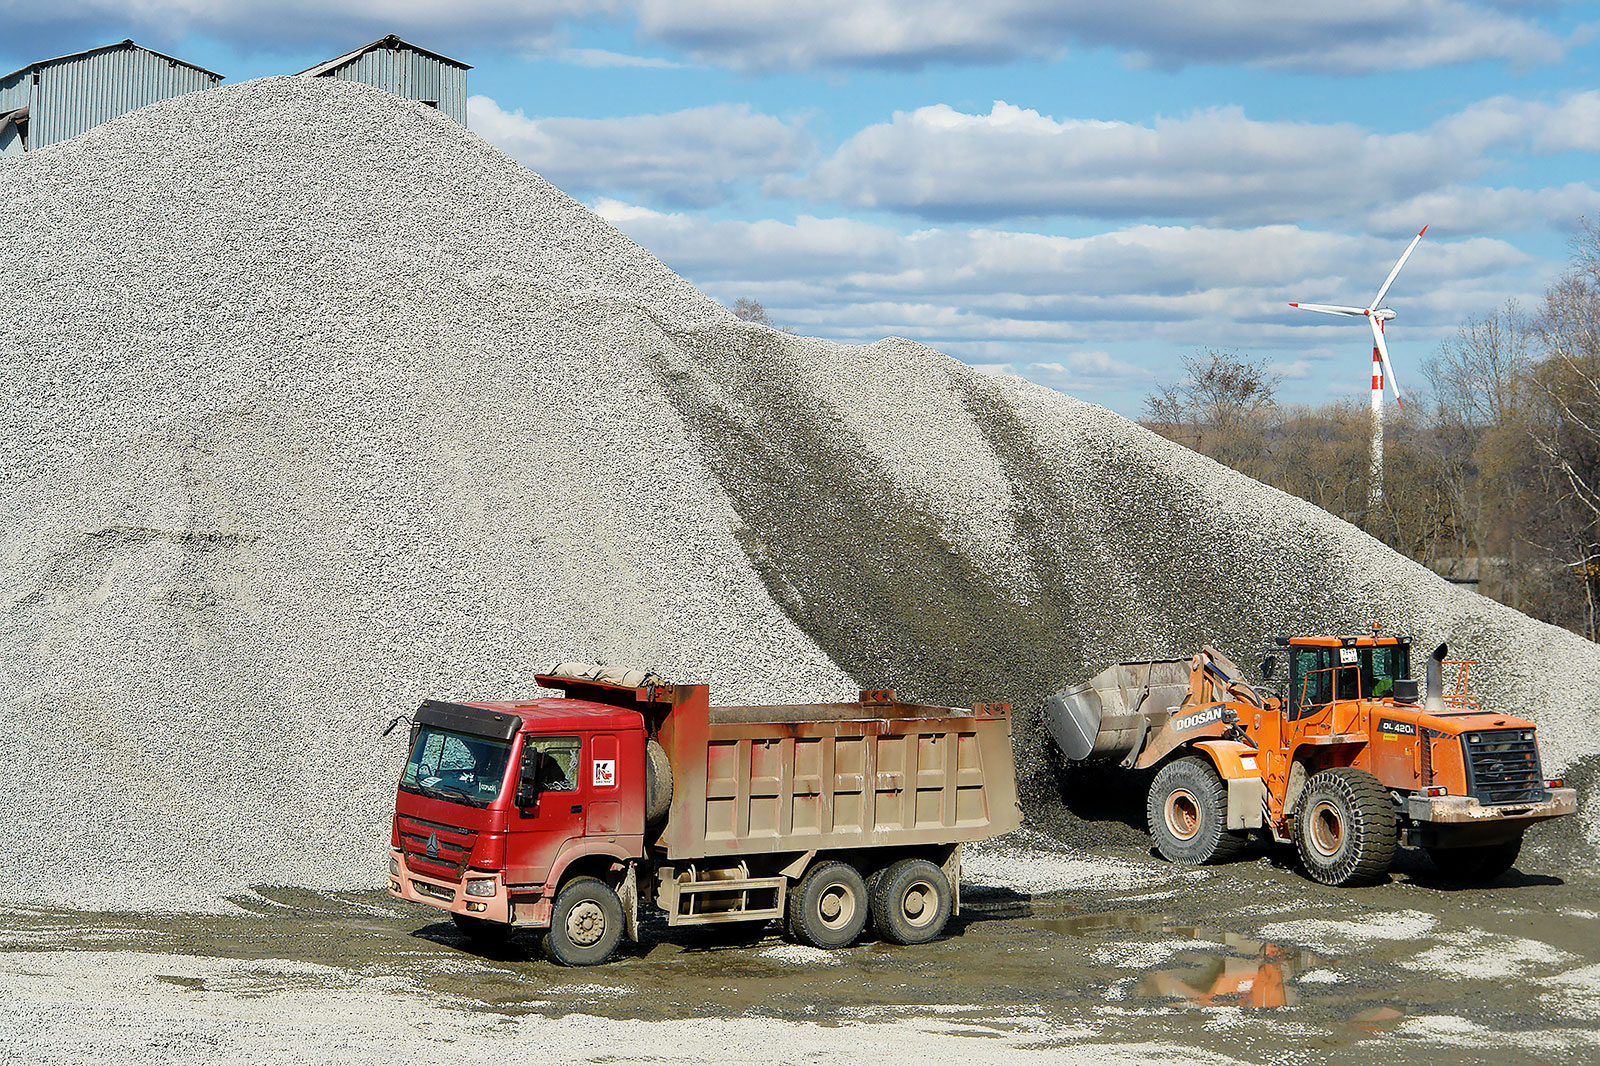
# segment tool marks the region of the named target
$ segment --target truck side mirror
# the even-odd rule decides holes
[[[540,754],[536,749],[528,748],[522,752],[519,769],[518,781],[514,798],[515,807],[522,808],[532,806],[540,793],[539,769],[541,764]]]
[[[1276,656],[1272,655],[1268,655],[1263,660],[1260,668],[1263,681],[1268,682],[1272,681],[1276,672],[1277,662]]]

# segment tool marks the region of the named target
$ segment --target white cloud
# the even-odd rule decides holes
[[[49,4],[28,0],[0,0],[0,19],[16,44],[106,25],[127,26],[170,43],[196,33],[243,45],[271,48],[359,43],[387,32],[420,36],[436,47],[558,47],[574,27],[599,19],[634,27],[637,36],[709,63],[744,71],[830,67],[918,67],[938,63],[1002,63],[1021,58],[1057,58],[1071,48],[1110,48],[1143,65],[1244,64],[1293,70],[1359,72],[1422,68],[1476,61],[1499,61],[1521,66],[1557,61],[1566,45],[1539,20],[1552,14],[1544,5],[1513,5],[1493,0],[1353,0],[1340,4],[1284,4],[1276,0],[1144,0],[1136,5],[1119,0],[988,0],[983,4],[962,0],[774,0],[549,0],[352,0],[341,5],[294,0],[70,0]]]
[[[1227,225],[1321,221],[1347,223],[1374,218],[1405,228],[1434,220],[1460,232],[1497,226],[1545,225],[1592,209],[1598,195],[1579,183],[1556,190],[1493,189],[1462,184],[1464,179],[1488,173],[1509,153],[1599,148],[1600,93],[1584,93],[1553,105],[1502,98],[1482,102],[1418,131],[1378,134],[1351,123],[1256,121],[1234,106],[1142,123],[1051,117],[997,100],[987,113],[967,114],[941,103],[894,114],[891,120],[861,129],[804,177],[773,179],[772,190],[864,209],[887,209],[939,220],[1058,216],[1121,219],[1164,218]],[[1413,213],[1403,223],[1396,218],[1402,208]]]
[[[491,97],[474,95],[468,99],[468,124],[474,131],[572,195],[622,190],[660,204],[705,206],[725,200],[737,184],[793,170],[808,160],[811,149],[807,134],[777,118],[752,111],[747,105],[717,105],[657,115],[643,115],[604,119],[529,118],[520,111],[506,112]]]
[[[1559,60],[1565,45],[1526,11],[1513,13],[1500,4],[1470,0],[1356,0],[1336,5],[1287,5],[1274,0],[1218,0],[1200,5],[1188,0],[1077,0],[1069,5],[1049,0],[813,0],[800,6],[786,0],[705,0],[691,5],[675,0],[637,0],[639,32],[708,61],[746,70],[866,66],[917,67],[933,63],[991,63],[1026,57],[1056,58],[1069,47],[1106,47],[1126,53],[1137,63],[1168,67],[1219,63],[1331,72],[1413,69],[1481,60],[1504,61],[1523,66]]]
[[[6,44],[11,47],[58,37],[58,43],[80,40],[86,28],[102,27],[94,38],[105,37],[105,26],[125,27],[169,45],[191,35],[211,36],[246,50],[327,47],[331,56],[391,32],[436,49],[486,46],[549,49],[571,25],[597,17],[614,17],[627,12],[625,0],[475,0],[470,5],[446,0],[351,0],[335,4],[311,0],[67,0],[43,5],[33,0],[0,0],[0,21],[14,39]]]
[[[1288,301],[1358,302],[1371,297],[1409,237],[1359,237],[1279,226],[1244,229],[1139,226],[1078,238],[973,229],[924,229],[909,233],[857,220],[802,217],[791,222],[708,220],[613,202],[596,203],[596,210],[725,305],[741,297],[759,300],[780,324],[810,334],[856,344],[895,334],[928,343],[971,364],[1003,369],[1081,395],[1145,392],[1152,378],[1130,353],[1155,348],[1184,351],[1206,346],[1232,348],[1274,359],[1289,380],[1321,379],[1327,359],[1359,363],[1371,344],[1365,332],[1342,321],[1293,311]],[[1401,314],[1389,333],[1404,373],[1465,317],[1519,294],[1531,298],[1545,286],[1536,261],[1503,241],[1486,238],[1436,240],[1431,229],[1386,301]]]
[[[601,69],[630,68],[657,69],[684,69],[691,65],[655,57],[640,56],[598,49],[562,47],[552,53],[551,57],[559,62],[581,67]]]

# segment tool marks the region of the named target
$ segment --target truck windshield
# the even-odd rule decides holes
[[[481,807],[493,802],[499,795],[505,778],[510,749],[508,742],[452,732],[431,726],[423,726],[418,733],[400,784],[403,791]]]

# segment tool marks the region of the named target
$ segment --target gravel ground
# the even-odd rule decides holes
[[[526,695],[537,670],[567,658],[649,665],[676,679],[709,681],[721,702],[841,698],[863,684],[940,702],[1011,699],[1035,825],[1073,832],[1040,752],[1034,715],[1043,694],[1120,659],[1183,654],[1208,641],[1249,662],[1276,632],[1364,629],[1372,620],[1484,662],[1483,693],[1494,706],[1528,709],[1540,723],[1552,770],[1595,756],[1600,659],[1594,646],[1451,586],[1329,515],[1162,440],[1106,410],[1017,380],[989,378],[903,339],[850,348],[742,324],[580,205],[433,110],[347,83],[277,77],[167,101],[6,165],[0,228],[20,250],[0,263],[9,308],[0,319],[0,717],[0,765],[10,769],[15,860],[0,873],[0,896],[88,907],[198,907],[254,882],[351,889],[377,883],[399,750],[376,730],[423,698]]]

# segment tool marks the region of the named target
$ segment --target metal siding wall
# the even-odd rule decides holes
[[[25,71],[15,77],[0,83],[0,114],[5,114],[30,104],[31,72]],[[14,156],[23,154],[23,147],[15,127],[8,124],[4,133],[0,133],[0,156]]]
[[[29,104],[31,81],[31,72],[23,71],[15,77],[0,83],[0,114],[7,113]]]
[[[371,85],[407,99],[433,102],[452,119],[465,126],[466,70],[407,49],[376,48],[356,58],[332,74],[335,79]]]
[[[65,140],[128,112],[181,94],[213,87],[218,82],[209,75],[182,64],[173,64],[139,48],[120,48],[49,65],[42,70],[37,103],[37,115],[30,114],[30,148],[35,148]]]
[[[464,127],[467,125],[466,104],[467,91],[466,87],[467,71],[455,66],[440,64],[440,90],[439,107],[444,113]]]

